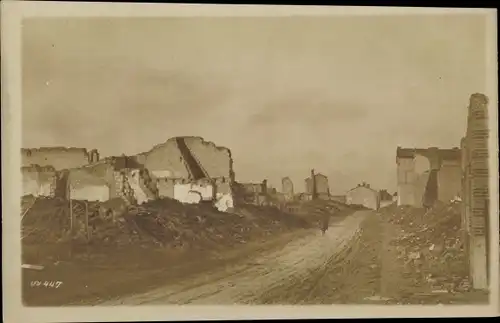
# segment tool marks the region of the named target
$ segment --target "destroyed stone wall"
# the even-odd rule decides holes
[[[137,155],[136,158],[137,162],[144,165],[149,171],[152,174],[157,178],[188,178],[189,174],[183,161],[182,156],[177,146],[175,138],[171,138],[164,143],[153,147],[150,151]]]
[[[231,181],[234,181],[233,161],[232,159],[231,152],[228,148],[217,146],[212,142],[208,142],[199,137],[184,137],[186,144],[194,156],[211,178],[226,178]]]
[[[158,193],[160,198],[174,198],[174,193],[175,179],[171,178],[163,177],[161,177],[157,179]]]
[[[468,108],[468,116],[466,133],[461,143],[463,147],[462,164],[463,177],[462,182],[462,197],[464,204],[462,211],[463,218],[462,223],[466,225],[466,242],[470,267],[470,274],[475,289],[487,289],[489,282],[489,254],[488,250],[489,240],[489,231],[488,224],[490,203],[489,198],[489,158],[488,145],[489,137],[488,114],[488,98],[482,94],[477,93],[470,96]]]
[[[289,201],[293,200],[294,196],[294,189],[292,180],[288,177],[286,177],[282,179],[282,191],[284,200]]]
[[[447,149],[440,149],[436,147],[432,147],[427,149],[410,149],[398,147],[396,160],[397,164],[398,190],[398,205],[407,205],[420,207],[424,204],[432,204],[436,201],[449,202],[456,194],[460,189],[461,177],[460,172],[461,156],[461,152],[459,148]]]
[[[414,171],[413,173],[414,166],[414,162],[413,157],[403,156],[397,157],[397,168],[398,198],[398,205],[415,205],[414,182]]]
[[[156,178],[189,178],[189,172],[184,162],[175,138],[171,138],[166,142],[154,147],[150,151],[140,154],[135,157],[138,163],[143,164]],[[200,137],[182,137],[191,153],[206,172],[210,178],[216,178],[223,177],[227,178],[231,181],[234,181],[233,161],[230,150],[224,147],[220,147],[211,142],[206,141]]]
[[[443,202],[448,202],[452,200],[456,197],[460,195],[461,189],[462,173],[461,164],[461,160],[456,160],[452,161],[443,161],[441,168],[438,173],[438,199]]]
[[[214,199],[214,186],[207,178],[202,180],[192,181],[181,180],[177,180],[174,185],[174,199],[184,203],[198,203],[201,201],[210,201]]]
[[[424,206],[424,202],[425,194],[430,177],[430,170],[427,171],[420,174],[415,174],[414,179],[415,177],[415,180],[413,186],[414,193],[413,206],[418,207],[422,207]]]
[[[68,181],[70,195],[71,199],[78,200],[83,200],[104,202],[116,196],[116,192],[112,165],[104,163],[99,164],[86,167],[74,168],[69,170]]]
[[[268,199],[267,192],[267,183],[264,179],[264,181],[260,183],[236,183],[232,184],[232,189],[235,200],[239,203],[247,204],[262,205],[266,204]]]
[[[56,188],[57,178],[56,171],[54,167],[49,166],[45,166],[31,165],[30,167],[21,167],[22,179],[22,183],[23,195],[43,196],[48,197],[54,197]]]
[[[329,195],[330,190],[329,189],[328,177],[322,174],[315,174],[316,189],[316,193],[319,195]],[[306,192],[308,194],[313,194],[313,181],[312,177],[309,177],[305,179]]]
[[[22,166],[25,167],[32,165],[51,166],[58,170],[80,167],[99,160],[99,154],[96,149],[89,151],[84,148],[49,147],[41,147],[43,148],[24,149],[26,148],[21,149],[21,158]]]

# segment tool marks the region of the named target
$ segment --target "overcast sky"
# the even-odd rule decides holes
[[[232,150],[237,180],[258,182],[265,178],[278,187],[282,176],[291,177],[297,190],[302,191],[311,167],[328,176],[332,192],[341,194],[363,180],[378,188],[396,189],[395,147],[457,147],[465,130],[468,97],[473,93],[485,91],[485,19],[480,16],[468,15],[432,16],[322,17],[269,18],[53,19],[24,20],[23,29],[23,147],[64,146],[98,148],[102,155],[134,154],[145,151],[171,137],[183,135],[198,135]]]

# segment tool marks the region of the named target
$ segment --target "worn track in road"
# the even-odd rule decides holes
[[[337,260],[339,253],[345,250],[351,240],[358,234],[361,223],[371,211],[358,211],[343,220],[331,226],[324,236],[319,232],[293,241],[280,250],[274,250],[257,256],[243,263],[229,265],[222,269],[205,273],[187,281],[180,281],[176,284],[162,287],[146,293],[105,302],[97,305],[182,304],[225,305],[230,304],[256,304],[263,303],[267,292],[278,288],[283,285],[301,281],[314,275],[316,282],[303,291],[305,299],[312,293],[321,279],[321,272]],[[281,296],[284,302],[287,300]]]

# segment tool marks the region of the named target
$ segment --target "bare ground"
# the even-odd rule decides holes
[[[188,279],[145,293],[101,303],[101,305],[114,305],[123,304],[127,305],[150,304],[248,304],[262,303],[267,291],[274,290],[290,283],[301,281],[306,277],[311,277],[318,268],[322,268],[328,263],[329,259],[345,246],[357,235],[360,224],[371,211],[358,211],[340,222],[332,225],[324,236],[318,231],[291,241],[283,248],[278,248],[258,254],[244,262],[235,263],[222,269],[206,272],[195,278]],[[282,297],[285,293],[279,293]]]
[[[120,251],[114,250],[112,258],[89,262],[85,257],[66,262],[61,260],[57,265],[47,266],[43,271],[23,270],[23,301],[26,306],[86,305],[102,302],[115,297],[125,297],[132,294],[149,291],[160,286],[171,284],[181,279],[189,279],[193,276],[202,274],[209,270],[224,268],[227,263],[234,263],[270,249],[279,249],[294,239],[310,234],[312,230],[297,230],[264,240],[251,242],[245,245],[236,246],[231,250],[213,252],[209,251],[195,251],[149,250],[142,248],[129,248]],[[44,286],[34,287],[29,284],[34,281],[49,282],[59,281],[63,283],[58,288],[44,288]],[[103,249],[102,253],[107,254]]]
[[[143,268],[139,265],[121,268],[109,265],[98,270],[83,267],[76,269],[82,280],[77,282],[73,277],[70,284],[65,283],[66,291],[36,289],[24,286],[32,305],[67,304],[71,298],[73,305],[106,305],[175,304],[359,304],[375,303],[396,304],[466,304],[487,302],[488,296],[485,292],[435,293],[419,283],[418,273],[412,272],[399,257],[397,238],[402,229],[376,212],[363,210],[339,219],[333,223],[323,237],[318,230],[299,230],[281,235],[264,242],[257,241],[216,254],[207,252],[198,254],[190,253],[188,260],[181,256],[141,253],[134,254],[128,250],[124,257],[144,260]],[[26,281],[34,279],[50,279],[40,272],[26,272],[33,277],[25,277]],[[147,267],[151,260],[144,257],[157,257],[154,267]],[[61,280],[59,274],[55,271],[54,276]],[[36,278],[36,274],[45,276]]]

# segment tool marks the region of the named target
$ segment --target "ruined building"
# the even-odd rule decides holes
[[[408,205],[418,207],[430,207],[436,201],[448,202],[461,193],[461,151],[459,148],[447,149],[441,149],[434,147],[426,149],[407,149],[398,147],[396,155],[398,190],[398,205]]]
[[[157,181],[159,196],[173,198],[185,203],[199,203],[204,201],[213,203],[220,211],[225,211],[234,207],[233,192],[234,177],[233,162],[230,150],[224,147],[220,147],[199,137],[188,136],[186,137],[175,137],[162,144],[153,147],[150,151],[134,156],[137,162],[145,167]]]
[[[234,194],[238,202],[247,204],[262,205],[267,205],[270,199],[268,189],[267,180],[264,180],[260,183],[235,183],[234,188]]]
[[[27,195],[51,197],[64,197],[68,188],[63,188],[60,180],[63,176],[63,171],[75,168],[86,166],[95,162],[99,161],[99,154],[96,149],[90,150],[83,148],[47,147],[29,149],[25,148],[21,149],[21,171],[23,186],[23,195]]]
[[[489,138],[488,117],[488,98],[482,94],[472,94],[469,101],[467,127],[465,137],[461,140],[462,152],[461,164],[463,173],[462,182],[462,223],[466,232],[465,237],[469,262],[470,274],[474,288],[483,289],[488,288],[489,275],[488,271],[489,267],[489,208],[490,204],[489,195],[489,165],[488,142]]]
[[[220,211],[225,211],[233,207],[233,199],[232,186],[234,182],[233,162],[229,149],[217,146],[213,143],[204,141],[202,137],[175,137],[162,144],[156,146],[147,152],[132,156],[109,157],[101,160],[96,150],[88,152],[84,149],[73,149],[47,148],[22,150],[23,162],[23,170],[24,194],[35,191],[33,186],[40,187],[40,175],[33,176],[33,172],[50,173],[57,183],[53,195],[64,197],[71,196],[75,199],[81,199],[103,201],[121,196],[130,203],[141,203],[152,199],[164,197],[173,198],[185,203],[199,203],[203,201],[211,201]],[[60,172],[56,175],[45,169],[39,168],[28,169],[32,165],[52,165],[55,170]],[[39,181],[33,185],[35,178]]]
[[[282,179],[282,192],[284,196],[285,201],[290,201],[294,199],[294,189],[292,180],[288,177],[286,177]]]
[[[50,147],[42,147],[40,148],[35,148],[29,149],[25,148],[21,149],[21,159],[22,167],[28,167],[32,165],[47,166],[55,168],[56,170],[60,170],[79,167],[99,161],[99,152],[95,149],[89,151],[85,148]]]
[[[330,199],[330,192],[328,180],[328,177],[324,175],[319,173],[315,173],[314,170],[311,170],[311,176],[305,179],[305,183],[306,193],[312,199]]]

